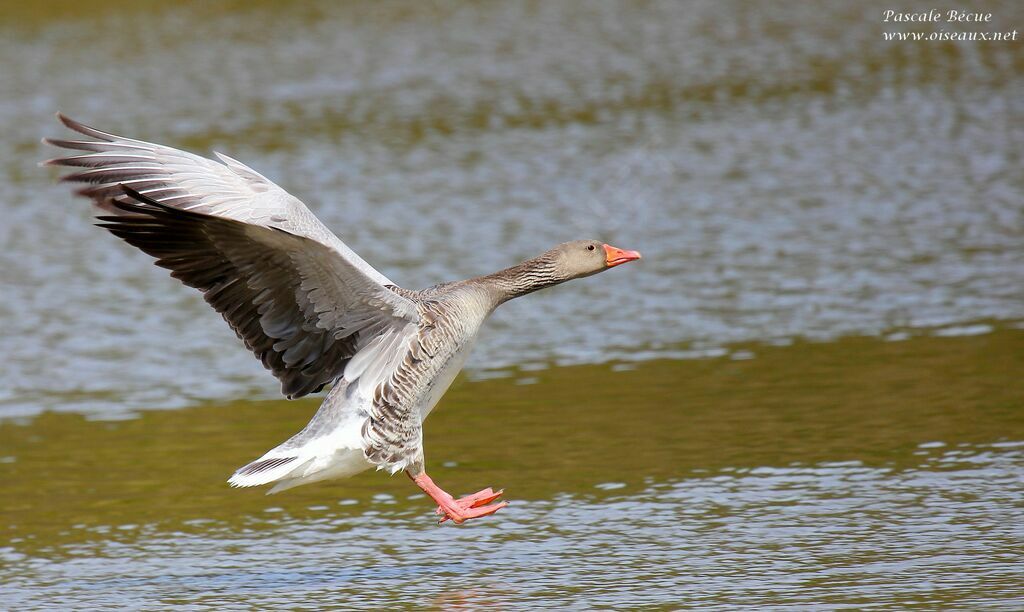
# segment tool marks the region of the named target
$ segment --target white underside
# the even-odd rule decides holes
[[[245,487],[276,483],[267,493],[272,494],[294,487],[319,481],[348,477],[376,466],[365,459],[362,443],[362,429],[366,418],[359,415],[368,413],[372,403],[372,390],[375,385],[359,385],[347,390],[344,385],[338,385],[326,396],[323,407],[332,402],[340,402],[336,423],[322,434],[312,438],[298,446],[286,442],[263,455],[256,462],[277,458],[294,457],[298,458],[284,465],[249,475],[236,472],[228,481],[232,486]],[[420,403],[421,423],[437,404],[463,367],[474,344],[471,340],[459,350],[436,376],[436,382]]]

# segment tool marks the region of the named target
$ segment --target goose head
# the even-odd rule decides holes
[[[628,262],[642,258],[639,252],[617,248],[597,240],[578,240],[561,244],[547,251],[539,256],[493,274],[466,281],[487,289],[492,297],[491,309],[511,299],[575,279],[590,276]]]
[[[548,259],[552,262],[552,274],[559,282],[593,275],[619,265],[636,260],[641,259],[641,254],[636,251],[621,249],[596,240],[579,240],[561,244],[548,252],[543,258]]]

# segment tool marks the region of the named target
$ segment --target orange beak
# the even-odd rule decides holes
[[[641,259],[641,255],[638,251],[624,250],[604,243],[603,247],[606,254],[606,267],[612,267],[635,260]]]

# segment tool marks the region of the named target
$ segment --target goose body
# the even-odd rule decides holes
[[[360,380],[348,382],[343,376],[329,393],[309,424],[301,432],[252,463],[237,470],[228,482],[234,486],[250,486],[275,483],[271,493],[316,481],[347,477],[373,467],[389,469],[393,473],[413,467],[423,468],[421,440],[417,441],[418,450],[402,459],[395,457],[390,461],[373,461],[367,456],[364,436],[374,424],[369,420],[375,409],[374,387],[363,385]],[[437,348],[430,358],[412,364],[412,371],[405,374],[411,382],[402,390],[401,409],[421,425],[463,368],[485,317],[475,300],[447,299],[442,295],[439,300],[432,302],[431,311],[446,310],[456,324],[441,332],[435,327],[419,334],[425,342],[436,341]],[[453,341],[437,341],[429,336],[435,333],[445,333]]]
[[[533,291],[598,272],[641,257],[635,251],[625,251],[590,239],[564,243],[533,259],[489,275],[415,291],[400,288],[364,261],[319,221],[303,203],[249,167],[218,152],[221,163],[172,148],[104,133],[58,114],[64,125],[90,139],[43,141],[76,152],[44,163],[80,168],[62,180],[86,184],[77,192],[90,198],[99,210],[98,225],[152,256],[177,279],[200,290],[257,358],[281,381],[283,394],[292,399],[332,386],[318,411],[302,431],[237,471],[229,478],[230,485],[244,487],[274,483],[271,493],[311,482],[350,476],[370,468],[407,473],[438,505],[438,514],[457,523],[498,511],[505,503],[491,504],[502,493],[487,489],[456,500],[427,477],[422,442],[422,423],[463,367],[484,321],[501,303]]]

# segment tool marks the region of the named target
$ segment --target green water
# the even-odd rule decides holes
[[[3,550],[6,601],[15,609],[33,604],[158,606],[176,602],[245,607],[307,604],[520,606],[541,605],[738,605],[877,604],[975,607],[1020,602],[1022,468],[1024,330],[1000,328],[988,335],[887,342],[874,338],[737,349],[740,358],[558,368],[454,387],[426,427],[427,458],[435,479],[458,492],[502,486],[513,504],[494,517],[458,527],[436,526],[431,507],[406,478],[373,473],[269,496],[225,485],[229,472],[304,425],[316,402],[235,402],[174,411],[143,412],[137,419],[104,422],[70,414],[46,414],[24,423],[0,424]]]

